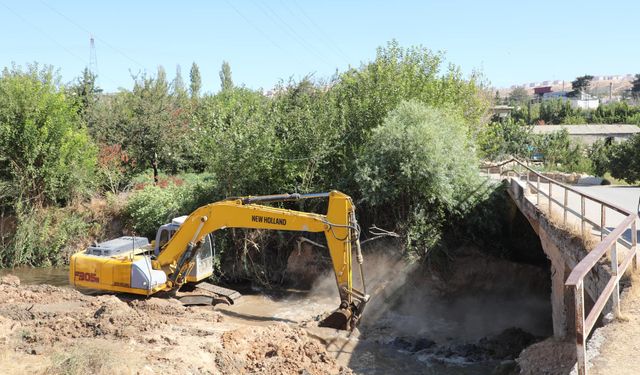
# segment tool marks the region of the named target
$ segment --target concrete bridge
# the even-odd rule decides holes
[[[594,329],[607,321],[617,321],[621,317],[620,286],[621,280],[627,283],[629,274],[636,270],[640,264],[637,252],[637,214],[640,188],[595,186],[591,187],[570,186],[546,177],[518,160],[513,159],[483,170],[489,177],[496,180],[507,180],[508,192],[518,208],[525,216],[540,239],[544,252],[551,261],[552,287],[551,293],[554,337],[569,340],[576,338],[577,373],[583,375],[590,371],[597,373],[614,373],[607,364],[598,367],[597,354],[587,353],[587,339]],[[636,368],[624,367],[626,373],[640,374],[640,361],[636,360],[637,353],[630,352],[627,359],[634,362]],[[640,319],[634,322],[633,329],[640,332]],[[637,342],[630,350],[639,351],[640,335]],[[618,337],[606,337],[605,340],[616,340]],[[589,351],[599,352],[597,348]]]

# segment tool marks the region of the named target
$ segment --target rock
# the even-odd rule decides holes
[[[482,338],[478,342],[474,343],[455,344],[445,347],[438,348],[435,352],[438,356],[449,358],[454,357],[461,357],[471,362],[477,362],[493,360],[512,360],[518,357],[521,351],[539,340],[536,337],[529,333],[518,328],[509,328],[495,336]]]
[[[434,348],[436,344],[435,341],[425,338],[420,338],[414,343],[412,351],[415,352],[422,351],[420,350],[430,349]]]

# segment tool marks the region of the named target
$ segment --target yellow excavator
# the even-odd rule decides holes
[[[287,194],[231,198],[200,207],[189,215],[177,218],[159,228],[155,240],[150,243],[146,237],[122,237],[94,245],[72,255],[70,261],[70,283],[77,288],[112,292],[129,293],[148,296],[163,292],[176,295],[181,288],[195,285],[215,295],[233,300],[230,290],[202,282],[213,273],[211,234],[218,230],[228,228],[247,228],[324,233],[332,262],[341,303],[337,309],[321,322],[321,326],[350,330],[356,326],[369,299],[366,293],[363,270],[363,260],[359,239],[360,229],[355,217],[355,208],[350,197],[338,191],[326,193],[304,194]],[[328,198],[328,207],[326,215],[284,209],[263,205],[268,203],[303,200],[313,198]],[[352,270],[352,251],[354,247],[362,285],[361,291],[353,287]]]

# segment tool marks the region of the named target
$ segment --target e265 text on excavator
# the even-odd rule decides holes
[[[175,296],[181,287],[194,284],[220,297],[225,297],[233,301],[233,291],[202,282],[213,274],[212,235],[215,231],[227,228],[243,228],[324,233],[333,266],[340,302],[339,308],[321,322],[321,326],[350,330],[356,326],[369,299],[366,290],[363,271],[363,259],[359,241],[360,230],[355,214],[355,207],[350,197],[338,191],[326,193],[304,194],[288,194],[231,198],[199,207],[189,215],[177,218],[159,228],[152,244],[145,237],[121,237],[92,246],[71,256],[70,263],[70,282],[75,288],[150,296],[157,293],[171,293]],[[327,215],[285,209],[264,205],[268,203],[294,201],[315,198],[328,198]],[[353,287],[353,249],[360,270],[361,290]]]

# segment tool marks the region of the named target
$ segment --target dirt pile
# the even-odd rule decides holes
[[[220,374],[269,373],[300,374],[351,373],[336,364],[328,355],[324,347],[308,337],[303,330],[285,325],[258,327],[243,327],[235,323],[226,321],[222,315],[211,307],[185,307],[175,300],[158,298],[123,298],[112,295],[88,296],[71,289],[42,285],[20,285],[19,279],[14,276],[5,276],[0,281],[0,367],[11,373],[110,373],[154,374],[167,372],[178,373]]]
[[[262,327],[248,327],[223,334],[222,338],[223,350],[218,357],[217,362],[221,368],[229,369],[228,374],[242,374],[246,373],[257,374],[324,374],[328,373],[339,374],[352,374],[349,369],[337,365],[334,359],[329,356],[325,348],[315,341],[309,340],[305,331],[299,328],[292,328],[282,323],[274,326]]]

